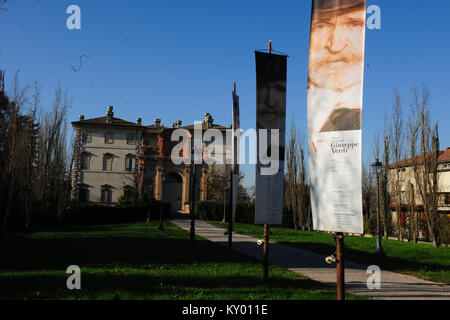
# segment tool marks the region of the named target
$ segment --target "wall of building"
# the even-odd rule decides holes
[[[127,129],[115,128],[84,128],[83,130],[92,135],[92,142],[82,143],[80,152],[89,152],[89,164],[88,169],[80,170],[80,183],[87,185],[89,188],[88,202],[101,203],[101,193],[102,185],[108,185],[112,186],[112,202],[117,202],[119,197],[123,195],[125,186],[134,186],[136,173],[136,157],[138,145],[141,137],[141,133],[132,128]],[[112,171],[107,171],[103,170],[103,156],[108,153],[113,155],[112,166]],[[126,166],[125,161],[128,154],[134,155],[132,171],[126,171]],[[114,138],[114,144],[105,144],[105,133],[112,133]],[[127,144],[127,134],[133,134],[135,139],[133,144]]]

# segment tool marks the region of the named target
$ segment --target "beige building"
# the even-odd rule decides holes
[[[423,203],[418,191],[415,179],[414,168],[414,164],[420,167],[423,163],[423,157],[410,158],[390,165],[389,180],[389,187],[391,199],[391,203],[390,207],[393,213],[393,222],[396,223],[398,215],[401,214],[401,225],[405,226],[411,204],[414,203],[416,212],[422,216],[422,220],[424,219],[423,210]],[[438,213],[450,216],[450,147],[443,151],[439,151],[438,164],[438,188],[439,192],[438,203]],[[396,184],[399,188],[400,194],[399,196],[395,189]],[[399,206],[402,212],[398,213],[396,211]]]
[[[109,106],[105,117],[86,119],[81,115],[79,121],[71,123],[75,130],[74,159],[72,170],[72,201],[85,205],[102,204],[110,205],[116,203],[121,196],[127,196],[128,192],[136,189],[141,197],[147,197],[170,202],[173,210],[189,211],[189,200],[194,189],[195,200],[207,200],[207,184],[208,166],[204,164],[195,166],[195,187],[192,189],[193,173],[193,166],[189,164],[176,165],[172,162],[171,155],[172,148],[177,142],[171,142],[171,133],[178,128],[184,128],[192,134],[195,126],[188,126],[182,127],[182,121],[175,121],[170,128],[162,126],[160,119],[156,119],[152,125],[144,126],[140,117],[135,123],[114,117],[113,107]],[[213,123],[212,115],[206,113],[202,125],[203,132],[208,129],[217,129],[223,133],[227,128]],[[227,151],[225,147],[224,158]]]

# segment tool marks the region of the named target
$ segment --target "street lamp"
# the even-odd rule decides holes
[[[380,209],[379,182],[379,176],[382,170],[383,164],[379,161],[378,157],[375,162],[371,165],[374,173],[376,174],[377,182],[377,241],[376,254],[380,255],[384,255],[384,254],[381,241],[380,222]]]

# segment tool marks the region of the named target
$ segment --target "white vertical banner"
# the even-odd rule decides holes
[[[257,139],[256,191],[255,216],[255,224],[259,224],[278,225],[282,224],[283,209],[285,138],[286,94],[287,56],[260,52],[255,52],[257,80],[257,113],[256,117]]]
[[[314,230],[355,233],[363,233],[361,177],[361,157],[363,82],[366,4],[366,0],[313,0],[312,9],[308,82],[308,138],[309,172],[311,184],[311,202]]]

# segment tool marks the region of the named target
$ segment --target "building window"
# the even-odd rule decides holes
[[[127,135],[127,144],[135,144],[135,138],[134,134],[130,133],[128,134]]]
[[[82,143],[84,144],[93,142],[92,141],[92,134],[85,131],[82,131],[81,135],[82,139]]]
[[[107,185],[103,185],[101,188],[101,202],[104,203],[111,203],[112,201],[112,193],[111,186]]]
[[[89,200],[89,190],[87,185],[83,184],[84,185],[80,185],[79,190],[79,201],[82,202],[88,202]]]
[[[450,193],[446,193],[445,195],[444,204],[449,205],[450,205]]]
[[[89,165],[90,155],[88,152],[83,152],[81,155],[81,161],[80,165],[82,170],[87,170],[89,169]]]
[[[108,153],[103,155],[103,171],[112,171],[112,167],[113,155]]]
[[[101,202],[104,203],[111,203],[112,201],[112,193],[111,186],[107,185],[103,185],[101,191]]]
[[[105,144],[113,144],[114,142],[114,137],[112,133],[105,133]]]
[[[123,188],[124,194],[124,198],[127,199],[131,199],[133,195],[134,188],[131,186],[126,186]]]
[[[157,146],[158,144],[158,139],[157,137],[152,135],[153,136],[148,136],[144,137],[144,145],[147,146]]]
[[[125,171],[129,172],[133,171],[133,162],[134,156],[132,154],[128,154],[126,155],[125,164]]]

